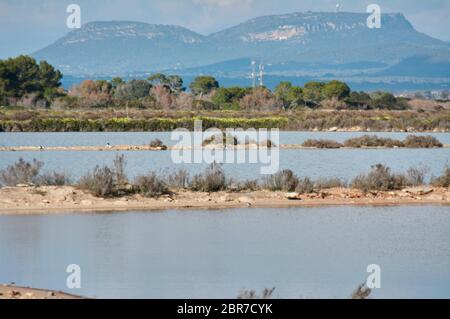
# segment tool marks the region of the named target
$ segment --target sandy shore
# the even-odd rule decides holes
[[[445,188],[435,188],[423,187],[411,188],[393,192],[374,192],[365,194],[358,190],[337,188],[311,194],[304,194],[263,191],[254,191],[234,193],[223,192],[211,193],[192,192],[183,190],[171,195],[166,195],[156,199],[143,197],[139,195],[126,196],[118,198],[98,198],[82,190],[69,186],[58,187],[54,186],[42,187],[25,187],[5,187],[0,190],[0,215],[52,214],[73,212],[80,213],[98,212],[143,211],[178,209],[215,209],[248,207],[263,208],[280,208],[337,205],[410,205],[425,204],[450,205],[450,190]]]
[[[159,147],[150,147],[146,145],[116,145],[111,147],[101,146],[62,146],[44,147],[42,148],[38,146],[22,146],[0,147],[0,152],[7,152],[14,151],[21,152],[28,151],[26,152],[63,151],[134,151],[143,151],[186,150],[191,150],[191,147],[169,147],[165,148]],[[282,144],[276,147],[282,149],[320,149],[315,147],[305,147],[300,144]],[[267,147],[255,145],[248,145],[228,146],[227,149],[234,149],[238,150],[243,149],[250,149],[267,148]],[[387,149],[387,147],[363,147],[359,149]],[[206,147],[199,147],[195,149],[214,149],[214,146],[208,146]],[[339,149],[355,149],[357,148],[346,147],[342,147]],[[450,144],[445,144],[442,148],[450,148]]]
[[[42,289],[37,289],[25,287],[19,287],[8,285],[0,285],[0,300],[3,299],[85,299],[85,298],[78,296],[65,293],[61,292]]]

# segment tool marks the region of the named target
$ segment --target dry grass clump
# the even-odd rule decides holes
[[[260,147],[273,148],[277,147],[276,143],[275,143],[269,139],[268,140],[264,140],[259,143],[259,145]]]
[[[312,193],[314,190],[314,182],[307,177],[302,179],[295,175],[292,170],[283,170],[275,174],[269,175],[263,178],[262,183],[262,188],[272,191],[298,192],[303,194],[308,193]]]
[[[323,189],[340,188],[344,188],[348,186],[346,182],[338,178],[331,177],[333,178],[320,178],[317,180],[316,180],[314,184],[316,189]]]
[[[376,164],[378,165],[373,166],[370,172],[365,174],[361,174],[354,179],[351,184],[353,188],[359,189],[365,192],[372,191],[385,191],[400,190],[406,186],[410,186],[408,179],[405,175],[401,174],[392,174],[390,168],[385,166],[381,164]]]
[[[214,163],[202,173],[195,175],[192,179],[190,184],[190,188],[195,191],[208,192],[216,192],[226,190],[229,184],[229,182],[226,177],[221,166],[215,163]]]
[[[238,299],[250,300],[253,299],[271,299],[275,290],[275,287],[270,289],[266,288],[258,295],[255,290],[244,290],[240,292],[237,298]]]
[[[318,140],[312,139],[308,139],[301,145],[304,147],[316,148],[325,149],[337,149],[343,147],[343,144],[340,143],[332,140],[326,140],[322,139]]]
[[[365,135],[361,137],[353,138],[349,139],[344,142],[344,146],[353,148],[374,147],[386,147],[390,148],[397,147],[404,147],[404,142],[400,141],[389,138],[381,138],[375,135]]]
[[[6,169],[0,170],[0,185],[11,186],[15,186],[21,184],[48,186],[62,186],[70,183],[70,178],[65,173],[59,172],[49,172],[41,173],[41,170],[44,165],[44,163],[35,159],[31,162],[26,162],[23,158],[19,158],[19,160],[12,165],[8,166]]]
[[[226,134],[224,133],[222,134],[217,134],[205,139],[202,143],[203,148],[204,147],[210,145],[221,145],[225,146],[229,145],[236,146],[239,144],[237,137],[230,134]]]
[[[450,167],[446,167],[442,175],[438,177],[432,178],[431,183],[433,186],[438,187],[450,187]]]
[[[150,174],[137,176],[133,184],[133,190],[138,193],[146,197],[157,197],[171,193],[166,183],[153,172],[148,173]]]
[[[163,150],[167,150],[169,148],[159,139],[155,139],[150,142],[149,147]]]
[[[367,299],[368,299],[371,293],[372,293],[372,289],[368,288],[365,283],[361,284],[360,284],[355,291],[351,294],[350,299],[360,300]]]
[[[443,144],[436,138],[432,136],[419,136],[411,135],[406,138],[404,142],[403,142],[405,147],[412,148],[442,148]]]
[[[92,172],[91,170],[81,178],[78,183],[78,187],[91,192],[94,196],[105,197],[117,196],[130,191],[127,187],[128,183],[128,179],[125,172],[126,160],[124,155],[116,155],[112,167],[107,166],[105,165],[101,167],[97,165]]]
[[[272,191],[280,191],[293,192],[296,188],[299,181],[298,177],[294,174],[292,170],[283,170],[271,175],[269,175],[264,177],[262,183],[263,188]]]

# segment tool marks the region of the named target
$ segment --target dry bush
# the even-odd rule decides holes
[[[292,170],[283,170],[274,174],[270,175],[263,178],[262,187],[271,191],[283,191],[290,192],[295,191],[299,181],[298,177],[294,174]]]
[[[276,143],[275,143],[269,139],[268,140],[264,140],[259,143],[259,145],[260,147],[273,148],[277,147]]]
[[[117,193],[117,189],[115,186],[115,172],[107,166],[99,167],[101,166],[96,166],[93,171],[90,171],[79,180],[78,186],[82,189],[86,190],[90,192],[95,196],[100,197],[106,197],[115,196]]]
[[[272,93],[268,89],[264,88],[253,88],[250,93],[246,95],[240,100],[239,104],[243,109],[252,110],[269,110],[277,107],[277,102]]]
[[[314,190],[315,184],[307,177],[303,178],[305,179],[299,179],[297,185],[295,189],[296,192],[302,194],[309,194],[314,192]]]
[[[174,103],[174,99],[169,89],[166,87],[162,85],[158,85],[151,88],[150,93],[155,99],[157,104],[162,108],[167,109],[172,108],[172,107]]]
[[[389,138],[380,138],[375,135],[365,135],[361,137],[353,138],[349,139],[344,142],[344,146],[349,147],[355,148],[370,147],[386,147],[390,148],[397,147],[404,147],[404,142],[400,141]]]
[[[202,142],[202,146],[215,145],[228,145],[237,146],[239,143],[237,137],[230,134],[226,134],[225,133],[221,134],[217,134],[207,138]]]
[[[257,294],[255,290],[244,290],[240,292],[237,298],[238,299],[250,300],[251,299],[271,299],[275,290],[275,287],[271,289],[266,288],[262,291],[260,295]]]
[[[407,170],[406,177],[409,185],[414,186],[420,186],[425,184],[425,179],[427,171],[427,169],[422,167],[413,167]]]
[[[373,166],[371,171],[366,174],[361,174],[354,179],[351,184],[353,188],[359,189],[365,192],[372,191],[384,191],[399,190],[406,186],[409,186],[407,176],[400,174],[392,174],[389,167],[387,167],[381,164],[376,164],[378,165]]]
[[[176,172],[171,174],[168,174],[166,178],[165,179],[167,185],[172,188],[177,189],[185,189],[189,187],[190,179],[189,173],[185,170],[181,169]]]
[[[0,171],[0,184],[8,186],[15,186],[19,184],[32,184],[36,183],[39,176],[40,171],[44,164],[43,162],[33,159],[32,163],[26,161],[21,157],[17,162],[9,166],[5,169]]]
[[[406,138],[404,142],[404,146],[410,148],[442,148],[443,144],[436,138],[432,136],[419,136],[411,135]]]
[[[171,194],[165,182],[154,173],[152,172],[148,174],[136,177],[135,182],[134,180],[133,186],[134,190],[144,196],[149,197],[158,197],[167,194]]]
[[[113,161],[114,172],[115,176],[115,181],[118,187],[122,187],[126,184],[128,183],[128,178],[125,172],[125,168],[127,163],[125,157],[122,153],[122,155],[116,155],[115,159]]]
[[[229,183],[220,165],[214,163],[207,169],[202,173],[195,175],[192,180],[190,184],[190,188],[195,191],[210,192],[215,192],[224,190],[228,187]]]
[[[158,148],[162,150],[166,150],[169,148],[159,139],[154,139],[156,140],[151,141],[149,145],[149,147],[154,148]]]
[[[431,184],[436,187],[450,187],[450,167],[446,167],[442,175],[438,177],[432,178]]]
[[[343,144],[340,143],[335,141],[329,140],[323,140],[307,139],[302,145],[303,147],[307,147],[325,149],[337,149],[343,147]]]
[[[372,293],[372,289],[368,288],[365,283],[361,284],[360,284],[355,291],[351,294],[350,298],[352,299],[359,300],[368,299],[371,293]]]
[[[42,186],[61,186],[70,185],[71,183],[70,177],[68,177],[65,173],[61,172],[53,172],[49,173],[45,173],[37,177],[36,184]]]
[[[321,189],[342,188],[343,188],[347,187],[347,183],[338,178],[319,178],[316,182],[315,180],[314,186],[315,188],[320,190]]]

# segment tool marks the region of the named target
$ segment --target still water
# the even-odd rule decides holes
[[[308,176],[312,178],[324,177],[337,177],[348,180],[360,173],[368,171],[372,165],[380,163],[390,166],[395,171],[405,171],[411,167],[420,167],[428,170],[428,176],[441,174],[445,166],[450,164],[450,147],[441,149],[362,149],[312,150],[284,149],[280,150],[279,169],[291,169],[300,176]],[[159,138],[168,145],[176,144],[170,138],[170,133],[0,133],[0,145],[7,146],[19,146],[36,145],[49,146],[104,145],[109,142],[113,145],[125,144],[144,145],[155,138]],[[45,152],[0,152],[0,170],[11,164],[21,157],[29,161],[35,158],[44,162],[46,170],[56,170],[66,172],[75,180],[97,165],[110,164],[116,155],[116,152]],[[186,169],[192,174],[202,171],[208,165],[204,164],[175,164],[172,159],[170,151],[152,152],[120,152],[126,155],[128,162],[127,171],[130,177],[153,171],[160,172],[175,171],[181,168]],[[280,144],[300,144],[308,138],[321,139],[330,139],[341,141],[352,137],[364,135],[364,133],[280,132]],[[224,171],[236,179],[257,179],[261,177],[261,164],[224,164]],[[375,133],[380,136],[403,139],[408,135],[404,133]],[[432,134],[445,144],[450,144],[450,133]]]
[[[45,215],[37,216],[0,216],[0,282],[62,290],[91,297],[180,298],[235,298],[242,289],[257,289],[276,287],[275,298],[346,298],[367,276],[366,269],[369,264],[378,264],[381,268],[381,288],[373,293],[372,298],[450,298],[450,212],[447,206],[406,206],[400,207],[345,207],[270,209],[246,209],[190,211],[172,211],[156,213],[133,212],[129,213]],[[70,291],[66,286],[66,267],[70,264],[79,264],[82,271],[82,289]]]

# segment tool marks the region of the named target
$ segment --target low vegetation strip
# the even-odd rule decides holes
[[[303,147],[333,149],[345,147],[348,148],[441,148],[445,145],[436,138],[432,136],[417,136],[413,135],[407,136],[404,141],[397,140],[389,138],[382,138],[375,135],[363,135],[365,136],[348,139],[342,143],[330,140],[319,140],[309,139],[302,144]]]
[[[170,131],[177,128],[186,128],[192,130],[196,119],[201,119],[205,128],[216,127],[220,129],[233,128],[277,128],[281,130],[312,131],[345,131],[414,132],[450,132],[450,111],[446,110],[437,112],[433,111],[426,112],[408,111],[388,111],[374,110],[361,112],[352,110],[338,111],[321,110],[307,111],[303,110],[295,111],[247,111],[199,111],[195,112],[181,111],[157,111],[133,109],[128,111],[124,108],[116,109],[46,110],[13,109],[0,107],[0,131],[9,132],[86,132],[109,131]]]
[[[390,168],[380,164],[373,166],[369,173],[360,175],[349,182],[334,178],[322,178],[315,181],[307,177],[300,178],[290,170],[284,170],[272,175],[266,176],[262,180],[246,181],[235,180],[227,176],[220,165],[214,163],[202,173],[192,176],[183,170],[177,172],[158,175],[154,171],[131,180],[126,176],[126,158],[122,155],[117,155],[111,166],[98,166],[88,172],[77,182],[73,182],[64,172],[42,172],[43,162],[35,160],[28,162],[22,159],[0,171],[0,186],[34,185],[43,186],[56,186],[73,185],[89,192],[95,196],[102,197],[113,197],[139,194],[145,197],[159,197],[163,195],[169,195],[181,189],[196,192],[217,192],[221,191],[234,192],[263,190],[272,191],[295,192],[301,194],[317,193],[329,188],[346,188],[350,187],[364,192],[377,191],[394,191],[409,187],[421,186],[425,184],[426,178],[426,169],[412,168],[405,173],[392,173]],[[441,177],[431,177],[431,185],[435,187],[450,187],[450,167],[447,167]]]
[[[375,135],[371,136],[367,135],[361,137],[349,139],[342,143],[331,140],[324,140],[308,139],[302,144],[284,144],[278,145],[269,139],[258,142],[251,140],[240,141],[236,136],[225,134],[221,136],[218,134],[205,139],[202,144],[193,148],[208,149],[215,148],[238,149],[277,148],[284,149],[300,149],[304,148],[313,149],[328,149],[351,148],[448,148],[450,145],[444,145],[439,140],[432,136],[409,136],[403,141],[396,140],[388,138],[380,138]],[[184,149],[188,150],[192,148],[188,146],[167,146],[160,139],[155,139],[147,145],[112,145],[109,143],[104,146],[52,146],[48,147],[44,146],[0,146],[0,152],[19,151],[107,151],[163,151]]]

